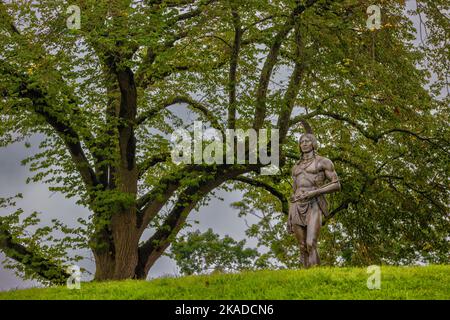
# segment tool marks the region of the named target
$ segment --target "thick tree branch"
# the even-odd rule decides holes
[[[61,265],[59,265],[49,259],[44,257],[35,250],[31,250],[18,242],[10,233],[8,230],[8,226],[4,225],[0,219],[0,250],[4,252],[6,256],[22,264],[25,268],[43,278],[55,284],[64,284],[70,276]]]
[[[137,125],[139,125],[151,118],[155,117],[158,113],[164,109],[177,104],[187,104],[194,110],[198,112],[204,116],[210,122],[213,127],[219,130],[223,133],[224,131],[222,126],[216,116],[212,113],[210,111],[208,107],[202,104],[187,96],[175,96],[170,98],[163,103],[145,112],[138,117],[136,121]]]
[[[154,188],[141,197],[136,201],[136,205],[138,212],[137,226],[142,233],[151,220],[158,214],[161,209],[174,194],[181,185],[182,180],[186,178],[192,179],[193,178],[197,178],[202,175],[213,176],[217,170],[226,170],[227,165],[220,166],[188,165],[171,174],[167,175],[160,179]],[[253,166],[248,168],[253,169]]]
[[[386,135],[397,132],[404,133],[413,136],[419,140],[426,142],[442,150],[449,155],[450,155],[450,151],[444,147],[444,146],[448,146],[448,142],[447,142],[442,146],[441,144],[434,142],[431,138],[425,137],[423,137],[416,133],[412,131],[406,129],[400,128],[393,128],[391,129],[390,129],[375,135],[375,141],[377,141],[382,138]]]
[[[120,120],[118,128],[119,130],[119,142],[122,165],[129,171],[133,171],[136,166],[136,161],[135,157],[136,151],[136,140],[134,132],[134,123],[136,119],[137,109],[137,91],[134,80],[134,75],[130,68],[124,68],[126,69],[117,71],[117,77],[121,94],[120,109],[119,116]]]
[[[193,10],[179,15],[174,18],[173,22],[178,22],[190,19],[198,16],[202,13],[203,13],[206,7],[211,4],[217,1],[218,0],[207,0],[202,3],[204,1],[198,1],[200,2],[197,8]]]
[[[144,2],[148,5],[159,5],[163,4],[166,7],[170,7],[168,8],[181,6],[196,3],[194,2],[198,0],[147,0]]]
[[[349,209],[348,208],[350,204],[352,204],[356,205],[357,203],[361,201],[363,195],[366,191],[368,187],[374,183],[376,179],[372,177],[366,177],[362,186],[358,194],[357,195],[353,197],[349,196],[343,200],[343,202],[336,208],[330,212],[328,216],[324,219],[323,218],[322,224],[323,226],[327,224],[336,214],[343,210]]]
[[[199,177],[197,185],[191,185],[181,192],[175,205],[163,223],[163,226],[157,230],[155,234],[149,238],[146,242],[139,247],[139,262],[136,271],[136,277],[141,278],[145,275],[154,263],[162,254],[170,244],[172,239],[176,236],[186,219],[190,211],[196,206],[198,202],[212,190],[217,187],[225,181],[233,178],[249,170],[246,168],[227,168],[229,169],[219,170],[215,173],[206,175]]]
[[[167,161],[171,156],[172,155],[168,152],[161,152],[159,153],[154,155],[146,159],[141,163],[138,164],[138,176],[139,180],[144,174],[144,173],[152,167],[159,163],[161,163]]]
[[[234,129],[236,120],[236,99],[237,77],[237,69],[238,65],[239,53],[241,45],[242,35],[241,22],[238,10],[235,4],[232,4],[231,10],[232,18],[234,29],[234,39],[231,51],[230,66],[229,72],[228,91],[229,95],[228,112],[228,123],[227,127],[230,129]]]
[[[300,124],[303,120],[307,120],[312,118],[318,115],[321,115],[321,113],[323,109],[323,104],[327,101],[331,99],[341,95],[341,93],[337,93],[339,94],[333,94],[324,98],[318,103],[314,106],[309,109],[313,109],[315,110],[306,114],[301,114],[293,118],[289,121],[289,125],[290,127],[300,122]]]
[[[18,29],[16,27],[13,20],[9,14],[8,15],[7,10],[4,1],[0,1],[0,19],[4,25],[5,25],[7,30],[12,34],[20,35],[20,33]]]
[[[178,201],[163,223],[163,227],[159,228],[154,235],[147,240],[144,244],[139,247],[139,262],[138,267],[142,270],[136,273],[146,274],[150,268],[149,262],[153,264],[157,257],[159,257],[170,244],[169,238],[178,232],[181,228],[186,219],[188,214],[195,206],[200,199],[194,199],[194,195],[202,198],[207,192],[200,193],[198,187],[194,187],[190,186],[185,191],[180,194]],[[152,254],[154,255],[152,261],[149,261]]]
[[[448,208],[443,204],[436,201],[427,191],[418,188],[416,187],[418,186],[408,182],[405,177],[401,176],[391,175],[381,175],[376,178],[381,179],[385,179],[390,181],[393,180],[399,181],[401,183],[407,188],[413,191],[426,199],[431,203],[438,209],[443,212],[448,212]]]
[[[269,16],[259,19],[256,21],[242,28],[242,32],[245,32],[250,29],[250,28],[255,26],[268,20],[270,20],[278,16],[276,15],[269,15]]]
[[[256,131],[262,127],[266,114],[266,102],[268,86],[273,69],[278,59],[279,53],[282,43],[295,25],[296,18],[308,8],[315,4],[319,0],[308,0],[305,5],[298,5],[291,14],[288,19],[275,36],[264,64],[260,77],[256,93],[255,111],[253,127]]]
[[[282,205],[282,212],[286,215],[288,215],[289,211],[289,206],[288,201],[283,193],[278,190],[273,186],[265,182],[247,177],[243,176],[240,176],[233,179],[233,180],[246,183],[253,186],[265,189],[267,191],[280,200],[280,201]]]
[[[354,168],[355,168],[360,172],[363,177],[365,177],[364,182],[357,196],[350,196],[346,197],[343,201],[338,207],[331,211],[327,218],[323,220],[322,225],[326,225],[336,214],[343,210],[347,210],[350,204],[357,204],[361,199],[363,194],[366,192],[367,188],[375,182],[377,178],[372,175],[368,172],[365,169],[362,165],[350,159],[345,158],[339,156],[330,158],[333,162],[337,161],[342,162],[349,165]],[[345,188],[345,184],[343,182],[342,187]]]
[[[289,84],[283,99],[282,109],[278,118],[277,124],[277,128],[279,129],[280,144],[283,144],[289,129],[289,122],[295,102],[297,96],[300,89],[300,84],[303,74],[305,70],[305,62],[303,42],[302,40],[301,31],[300,17],[297,16],[294,29],[295,35],[296,50],[295,55],[295,64],[293,72],[289,80]],[[306,119],[301,119],[304,121]]]
[[[0,93],[1,95],[6,96],[13,94],[23,98],[28,98],[32,101],[34,108],[34,112],[42,116],[48,124],[54,128],[57,134],[61,137],[69,151],[86,187],[91,187],[96,186],[98,182],[94,171],[90,165],[84,152],[81,146],[81,140],[78,134],[72,126],[67,121],[63,121],[60,114],[52,113],[52,106],[48,103],[47,94],[40,87],[36,87],[34,83],[24,74],[20,72],[15,68],[2,60],[0,62],[0,71],[1,73],[20,80],[20,85],[19,92],[10,93],[7,89]],[[3,1],[0,1],[0,13],[2,17],[7,23],[10,32],[18,36],[22,36],[16,27],[13,20],[7,12]],[[69,104],[68,109],[78,116],[81,112],[75,105],[77,99],[69,94],[68,99]],[[94,144],[94,139],[90,133],[85,133],[85,138],[88,145]],[[62,75],[58,79],[63,83]],[[97,153],[91,152],[95,157]]]
[[[395,132],[404,133],[413,136],[419,140],[426,142],[442,150],[446,153],[450,155],[450,152],[446,148],[435,142],[431,138],[423,137],[416,133],[407,129],[399,128],[394,128],[383,131],[378,133],[376,132],[371,132],[367,130],[364,126],[358,123],[354,120],[350,118],[336,113],[321,111],[317,111],[316,115],[321,115],[329,117],[349,124],[356,129],[365,137],[371,140],[376,143],[385,136]]]
[[[348,159],[345,159],[341,157],[335,157],[330,160],[335,161],[339,161],[348,164],[352,167],[356,168],[365,177],[364,182],[359,192],[356,196],[350,197],[352,196],[347,197],[338,207],[331,211],[328,217],[323,222],[323,226],[327,223],[339,212],[348,208],[351,203],[355,205],[361,201],[364,194],[369,186],[373,185],[377,180],[387,180],[389,181],[394,180],[399,181],[407,188],[413,191],[427,199],[429,201],[437,208],[443,212],[447,212],[445,206],[435,201],[435,199],[429,195],[426,191],[418,189],[416,186],[406,181],[405,177],[387,174],[375,175],[368,173],[362,165]],[[386,164],[387,163],[383,163],[375,169],[375,173],[379,173]],[[404,153],[402,153],[389,160],[394,160],[404,156]]]
[[[291,127],[299,123],[304,127],[305,133],[313,133],[313,130],[311,126],[308,121],[308,119],[310,119],[316,116],[321,113],[317,110],[306,114],[302,114],[295,117],[289,122],[289,127]]]
[[[169,49],[174,48],[175,42],[188,36],[188,32],[184,26],[178,26],[178,23],[187,20],[200,16],[207,8],[211,4],[218,0],[207,0],[205,1],[198,1],[198,7],[191,11],[183,13],[170,19],[166,25],[170,27],[175,26],[176,31],[169,33],[168,38],[162,45],[157,45],[154,47],[148,47],[146,56],[136,72],[136,81],[137,87],[146,88],[152,84],[157,80],[168,76],[176,71],[185,71],[189,69],[189,66],[174,66],[171,71],[167,71],[160,75],[149,74],[148,69],[151,67],[157,56],[162,54]],[[169,4],[165,1],[158,1],[154,4],[159,4],[163,3],[165,7],[173,7],[182,6],[186,4],[194,4],[196,1],[181,1],[178,5],[176,1]],[[154,9],[159,11],[159,8]]]
[[[68,121],[64,120],[64,116],[59,112],[54,111],[54,107],[48,103],[47,94],[42,88],[36,86],[26,75],[20,73],[3,61],[0,61],[0,72],[11,76],[19,80],[20,84],[17,92],[9,92],[9,90],[2,92],[2,96],[8,96],[15,95],[21,98],[29,99],[32,103],[32,111],[39,115],[44,119],[46,123],[50,125],[64,142],[83,181],[87,188],[97,186],[98,182],[94,171],[89,163],[81,145],[81,140],[78,134]],[[73,105],[68,105],[64,115],[69,111],[74,111]],[[69,104],[75,102],[69,100]]]

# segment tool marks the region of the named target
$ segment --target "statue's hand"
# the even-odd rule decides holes
[[[299,199],[302,201],[307,200],[317,195],[316,194],[314,191],[305,191],[307,192],[302,192],[300,195]]]

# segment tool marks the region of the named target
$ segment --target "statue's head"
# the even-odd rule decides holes
[[[313,134],[309,133],[305,133],[300,136],[299,143],[299,147],[301,154],[314,150],[316,151],[318,148],[318,143],[316,138]]]

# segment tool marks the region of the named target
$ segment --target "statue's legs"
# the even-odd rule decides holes
[[[308,262],[309,266],[320,265],[320,260],[317,248],[317,243],[320,232],[322,214],[320,209],[317,203],[313,203],[311,207],[310,217],[308,222],[307,231],[306,244],[308,255],[309,253]]]
[[[308,268],[309,264],[308,261],[307,242],[307,230],[306,228],[296,224],[294,224],[293,227],[294,234],[298,242],[300,251],[300,263],[304,268]]]

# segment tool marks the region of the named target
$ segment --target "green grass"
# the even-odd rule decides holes
[[[0,292],[0,300],[5,299],[302,299],[446,299],[450,299],[450,265],[420,267],[399,267],[381,266],[381,288],[377,290],[369,290],[366,285],[368,276],[366,268],[333,268],[323,267],[306,270],[290,270],[245,272],[237,274],[216,274],[208,276],[193,276],[178,278],[161,278],[150,281],[141,281],[133,280],[93,283],[81,283],[81,290],[70,290],[65,287],[38,288]]]

